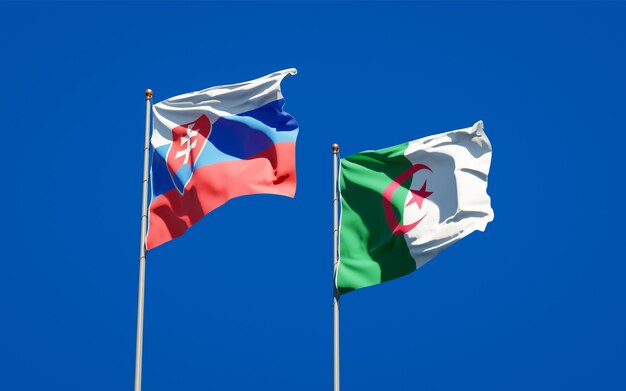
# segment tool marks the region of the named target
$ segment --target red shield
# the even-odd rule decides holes
[[[209,136],[211,129],[211,123],[207,116],[203,114],[196,120],[192,122],[178,126],[172,129],[172,143],[168,152],[166,160],[168,168],[172,176],[176,176],[182,166],[187,165],[189,169],[185,170],[188,174],[182,176],[189,176],[189,178],[178,178],[184,183],[188,182],[193,171],[195,163]]]

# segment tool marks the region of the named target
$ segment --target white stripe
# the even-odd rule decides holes
[[[492,221],[494,215],[487,192],[487,181],[492,153],[491,145],[483,129],[483,124],[481,120],[471,127],[435,135],[410,142],[405,152],[405,156],[413,164],[425,164],[433,171],[422,170],[416,173],[412,180],[411,189],[420,190],[426,180],[426,190],[433,193],[424,200],[421,209],[414,203],[405,209],[403,224],[409,224],[426,215],[420,224],[404,235],[406,242],[418,268],[431,259],[445,248],[476,230],[484,231],[488,222]],[[409,191],[407,203],[413,195]]]
[[[151,142],[154,148],[171,143],[171,129],[179,125],[193,121],[203,114],[207,115],[212,123],[222,116],[234,115],[252,110],[283,97],[280,88],[280,84],[283,78],[297,73],[296,69],[292,68],[273,73],[254,80],[236,84],[212,87],[204,90],[179,95],[160,102],[153,106],[154,121],[154,129]]]

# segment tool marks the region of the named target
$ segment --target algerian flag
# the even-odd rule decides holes
[[[483,122],[479,121],[471,127],[431,136],[396,146],[374,151],[366,151],[341,159],[340,184],[341,210],[339,262],[336,273],[336,286],[340,294],[394,279],[413,272],[450,245],[477,229],[482,231],[493,218],[489,195],[486,190],[492,152],[491,145],[483,130]]]

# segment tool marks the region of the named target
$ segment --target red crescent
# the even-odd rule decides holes
[[[393,234],[397,236],[401,236],[407,233],[418,225],[423,220],[426,215],[411,224],[405,225],[400,223],[395,216],[391,200],[394,193],[401,185],[405,181],[411,177],[414,173],[425,169],[432,172],[432,170],[427,166],[423,164],[415,164],[397,177],[384,189],[382,196],[384,212],[387,223]]]

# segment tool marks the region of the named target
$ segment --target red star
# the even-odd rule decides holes
[[[415,190],[411,189],[410,191],[412,195],[412,197],[407,203],[405,206],[406,207],[413,203],[416,203],[420,209],[421,209],[424,199],[428,198],[428,197],[433,193],[426,190],[426,179],[420,190]]]

